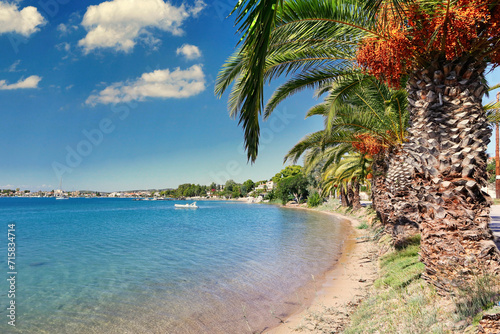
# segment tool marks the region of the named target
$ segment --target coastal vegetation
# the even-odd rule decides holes
[[[238,119],[243,128],[248,159],[253,162],[258,154],[260,117],[268,118],[279,103],[305,88],[315,88],[317,96],[326,95],[325,102],[311,109],[307,115],[323,115],[326,129],[307,136],[292,149],[285,159],[296,161],[304,155],[305,172],[319,171],[322,195],[339,195],[343,206],[359,209],[359,186],[370,179],[372,203],[393,247],[407,247],[419,232],[421,242],[408,248],[413,256],[401,261],[414,261],[411,277],[422,278],[433,286],[422,287],[443,296],[459,296],[460,292],[487,277],[497,277],[500,272],[500,254],[489,227],[491,198],[482,189],[488,182],[486,150],[491,132],[491,115],[482,107],[482,98],[488,89],[485,78],[485,69],[500,65],[500,2],[489,0],[476,1],[460,0],[409,0],[405,1],[305,0],[247,0],[238,2],[233,13],[242,36],[237,50],[222,67],[217,80],[215,92],[220,97],[233,83],[228,102],[230,115]],[[263,84],[281,76],[288,77],[264,104]],[[359,122],[374,115],[371,124]]]
[[[398,250],[394,250],[380,258],[380,277],[375,281],[373,293],[361,303],[353,314],[351,321],[344,333],[372,333],[378,331],[382,333],[445,333],[451,329],[453,322],[453,315],[446,311],[446,305],[435,303],[439,299],[434,288],[428,285],[420,278],[425,269],[424,265],[419,260],[418,252],[420,240],[415,239],[406,246]]]
[[[327,88],[328,94],[324,102],[312,107],[305,117],[320,116],[324,119],[325,129],[306,136],[289,151],[284,159],[296,162],[303,156],[306,171],[318,170],[320,174],[322,192],[325,197],[330,193],[338,192],[344,206],[359,208],[361,204],[359,198],[360,186],[372,186],[372,201],[377,202],[376,195],[384,193],[383,184],[379,181],[389,155],[406,140],[409,115],[406,109],[407,103],[405,91],[391,89],[371,76],[360,74],[352,74],[329,84]],[[321,93],[319,88],[317,94]]]
[[[319,194],[318,192],[313,192],[308,198],[307,203],[308,207],[316,207],[320,205],[323,201],[323,199]]]
[[[340,332],[333,329],[340,328],[342,333],[371,333],[375,332],[386,333],[478,333],[479,327],[488,328],[488,318],[500,311],[500,307],[496,306],[500,297],[498,277],[489,275],[480,275],[473,278],[469,284],[460,286],[455,295],[443,295],[432,285],[427,284],[423,277],[425,267],[419,256],[421,237],[417,234],[406,240],[406,244],[395,247],[389,234],[384,233],[384,228],[371,207],[364,207],[359,210],[341,207],[339,199],[330,200],[319,206],[316,210],[335,212],[348,217],[358,222],[356,227],[364,231],[357,238],[361,243],[370,240],[375,246],[370,261],[377,261],[379,267],[378,274],[371,287],[366,293],[360,292],[362,299],[355,299],[354,304],[346,305],[350,311],[349,317],[342,317],[339,324],[331,319],[339,310],[329,307],[306,318],[313,323],[312,327],[321,329],[325,332]]]
[[[280,200],[283,205],[290,201],[295,201],[296,203],[300,203],[308,196],[308,192],[309,183],[301,166],[296,165],[292,165],[286,167],[275,175],[272,180],[276,185],[275,196],[280,199]]]

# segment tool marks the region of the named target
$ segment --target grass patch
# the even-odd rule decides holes
[[[447,333],[440,315],[441,311],[435,302],[437,296],[434,288],[425,283],[420,277],[424,270],[424,266],[419,260],[418,254],[420,241],[419,236],[407,241],[407,245],[380,258],[380,278],[375,281],[373,294],[363,301],[351,317],[351,321],[345,333],[349,334],[360,333],[413,333]]]
[[[405,242],[400,242],[398,247],[395,248],[398,250],[402,250],[410,246],[415,245],[420,248],[420,244],[421,238],[420,234],[416,234],[406,238],[407,239],[403,241]]]
[[[456,310],[460,320],[461,319],[474,318],[472,323],[476,322],[474,317],[481,315],[483,310],[486,310],[494,306],[500,299],[499,279],[497,277],[490,275],[481,276],[475,277],[472,282],[467,283],[461,286],[459,289],[458,295],[455,300]]]
[[[415,281],[403,289],[389,289],[379,290],[377,294],[366,299],[358,308],[351,318],[351,322],[349,326],[345,331],[346,334],[371,333],[396,333],[394,334],[413,333],[425,334],[432,333],[445,333],[444,325],[439,320],[439,308],[434,304],[436,296],[434,291],[425,283],[419,281]]]
[[[385,233],[372,208],[368,206],[356,211],[342,207],[338,200],[330,200],[316,208],[321,211],[325,210],[332,211],[354,218],[360,221],[358,229],[368,229],[369,238],[378,244],[379,254],[386,254],[379,258],[380,269],[379,278],[375,281],[370,295],[363,300],[353,313],[349,315],[350,321],[347,327],[341,332],[346,334],[383,333],[405,334],[476,333],[478,324],[484,314],[489,313],[500,313],[500,306],[494,306],[500,302],[500,278],[486,275],[479,275],[467,284],[458,288],[454,297],[446,297],[438,296],[435,287],[424,281],[421,277],[425,269],[424,265],[419,261],[420,235],[412,236],[406,240],[395,249],[393,245],[391,236]],[[339,332],[336,327],[326,326],[327,330],[318,331],[322,333],[335,333]],[[495,200],[495,204],[500,204],[500,200]],[[324,323],[323,319],[318,323]]]
[[[269,202],[265,202],[264,204],[277,205],[281,205],[281,200],[279,199],[271,199],[273,200],[269,200]]]
[[[424,264],[419,261],[418,253],[419,251],[419,244],[411,244],[406,247],[384,256],[380,259],[382,277],[375,281],[375,287],[381,287],[386,286],[395,289],[400,289],[405,287],[420,277],[423,272],[424,272],[425,268]]]
[[[356,227],[359,229],[368,229],[369,227],[369,226],[366,222],[362,222],[361,224]]]

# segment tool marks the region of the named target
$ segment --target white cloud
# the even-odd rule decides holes
[[[57,26],[57,30],[62,34],[64,35],[68,33],[69,29],[67,25],[63,23],[62,23]]]
[[[190,8],[189,9],[190,14],[195,17],[206,7],[206,4],[201,0],[196,0],[195,2],[195,6]]]
[[[17,83],[13,84],[8,84],[7,85],[6,80],[0,80],[0,90],[6,90],[21,89],[34,88],[38,88],[38,84],[42,79],[42,78],[36,75],[32,75],[25,79],[20,79]]]
[[[98,48],[111,48],[119,51],[130,52],[138,41],[143,37],[150,38],[149,36],[155,28],[160,30],[169,32],[175,35],[182,35],[183,33],[181,26],[184,20],[191,16],[195,16],[205,7],[205,3],[201,0],[197,0],[192,8],[184,5],[177,7],[167,2],[160,0],[114,0],[104,2],[98,5],[89,6],[82,20],[82,24],[88,32],[86,36],[78,42],[79,46],[83,47],[86,53]]]
[[[201,57],[201,52],[198,47],[193,45],[188,44],[184,44],[176,50],[176,54],[185,56],[186,59],[191,60]]]
[[[8,3],[0,1],[0,34],[14,32],[12,33],[17,33],[27,37],[39,30],[39,27],[45,24],[45,20],[35,7],[31,6],[25,7],[21,11],[15,3]]]
[[[78,26],[74,25],[61,23],[57,26],[57,30],[60,32],[60,36],[64,36],[68,35],[74,31],[78,30]]]
[[[66,42],[63,42],[58,44],[57,43],[56,47],[59,51],[63,51],[63,50],[67,52],[70,52],[71,46],[70,44]]]
[[[71,44],[70,44],[66,42],[63,42],[55,45],[56,49],[60,51],[65,53],[65,54],[62,59],[67,59],[70,57],[75,57],[75,55],[72,51],[71,48]]]
[[[90,105],[117,103],[134,101],[143,101],[147,98],[187,98],[198,94],[205,90],[205,77],[201,65],[194,65],[185,70],[177,68],[172,71],[168,69],[160,70],[142,74],[140,77],[132,81],[114,83],[101,91],[97,94],[91,95],[85,102]]]

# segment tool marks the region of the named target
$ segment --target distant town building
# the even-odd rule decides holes
[[[261,190],[270,191],[274,189],[275,185],[275,184],[272,180],[264,183],[259,184],[255,189],[257,190]]]

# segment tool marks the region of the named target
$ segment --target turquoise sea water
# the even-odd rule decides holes
[[[7,224],[16,224],[16,328],[8,325],[8,283],[5,278],[0,286],[0,333],[250,333],[277,324],[278,319],[307,304],[314,288],[313,279],[334,265],[347,230],[346,224],[328,215],[280,208],[274,206],[210,201],[198,202],[199,209],[175,209],[173,201],[133,201],[129,199],[72,199],[61,201],[49,198],[0,198],[0,266],[7,279]]]

